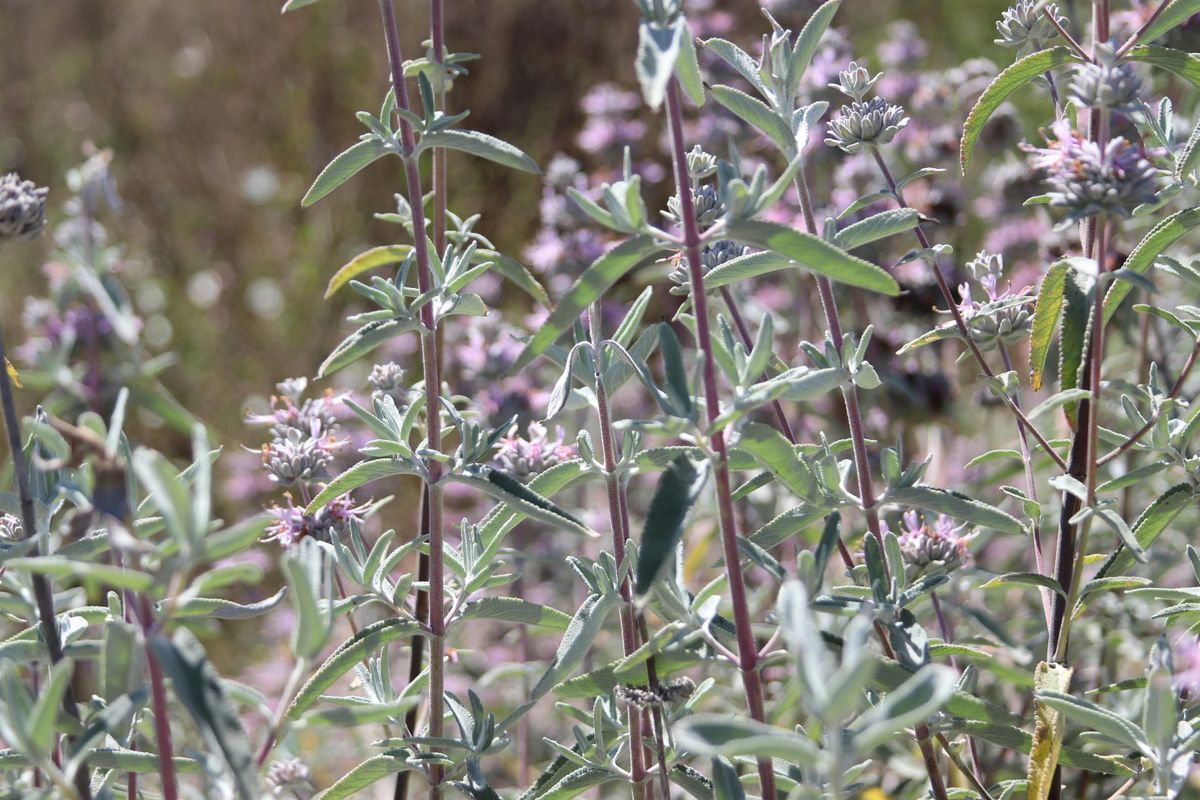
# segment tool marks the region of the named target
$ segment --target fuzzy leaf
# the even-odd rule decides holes
[[[727,238],[777,253],[812,271],[839,282],[891,296],[899,295],[899,286],[891,275],[878,266],[851,255],[817,237],[776,223],[749,220],[731,223],[726,232]]]
[[[287,710],[286,719],[295,720],[319,698],[321,694],[358,663],[393,641],[423,634],[420,625],[414,621],[398,618],[388,618],[365,627],[333,651],[297,693]]]
[[[478,472],[452,475],[450,479],[476,488],[496,499],[520,510],[528,516],[535,518],[561,529],[587,536],[595,535],[583,522],[501,470],[489,468],[480,468]]]
[[[285,13],[299,9],[316,3],[319,0],[287,0],[282,8],[281,13]]]
[[[382,753],[370,757],[360,763],[318,796],[318,800],[341,800],[355,796],[367,787],[388,776],[407,770],[413,770],[417,768],[402,757],[388,753]]]
[[[385,245],[372,248],[358,255],[342,266],[330,279],[323,298],[328,299],[341,288],[366,271],[385,265],[402,262],[413,252],[413,247],[409,245]]]
[[[384,458],[359,462],[343,472],[326,486],[308,505],[305,510],[305,514],[313,514],[333,499],[373,481],[392,476],[414,474],[413,466],[399,459]]]
[[[496,137],[478,131],[470,130],[447,129],[425,134],[421,139],[420,148],[433,147],[457,150],[515,169],[541,175],[541,170],[533,159],[515,146]]]
[[[670,562],[683,531],[683,524],[703,485],[705,474],[684,454],[674,459],[661,476],[647,512],[637,558],[636,594],[643,595],[650,589],[665,565]]]
[[[383,344],[402,334],[417,330],[418,326],[414,321],[399,319],[371,321],[362,326],[336,346],[320,366],[318,372],[318,377],[324,378],[351,364],[370,353]]]
[[[1157,224],[1139,243],[1124,262],[1123,269],[1140,275],[1145,273],[1159,256],[1169,247],[1200,224],[1200,208],[1191,208],[1176,213]],[[1104,298],[1104,318],[1107,325],[1121,303],[1134,287],[1130,281],[1114,281]]]
[[[1200,13],[1200,0],[1174,0],[1137,39],[1137,44],[1145,44],[1159,38],[1185,22],[1193,16]]]
[[[580,607],[572,619],[548,668],[531,690],[530,702],[534,701],[543,696],[573,671],[588,653],[594,640],[602,628],[609,612],[615,605],[614,598],[591,594]],[[500,728],[506,727],[501,723]]]
[[[858,752],[864,753],[890,739],[904,728],[922,722],[939,709],[954,695],[956,684],[956,673],[949,668],[938,665],[929,665],[921,669],[896,689],[886,695],[883,701],[863,714],[852,740]]]
[[[1113,712],[1087,700],[1075,697],[1060,690],[1038,689],[1036,697],[1045,706],[1049,706],[1069,718],[1124,745],[1134,749],[1140,749],[1144,747],[1145,734],[1138,726]]]
[[[733,87],[718,85],[711,88],[712,95],[715,100],[745,122],[765,135],[784,152],[789,152],[796,147],[790,126],[763,102]]]
[[[230,701],[215,670],[210,663],[200,642],[187,629],[179,629],[171,641],[160,635],[150,638],[149,646],[167,676],[172,679],[174,693],[187,710],[200,732],[209,752],[217,753],[228,768],[239,797],[243,800],[258,800],[258,782],[253,752],[236,709]]]
[[[1133,534],[1142,549],[1147,550],[1178,514],[1194,502],[1194,492],[1190,483],[1180,483],[1159,495],[1139,517],[1133,526]],[[1096,579],[1112,576],[1119,576],[1129,569],[1135,559],[1134,555],[1122,546],[1103,564],[1097,573]]]
[[[645,102],[653,109],[658,109],[662,104],[668,86],[674,75],[679,58],[682,37],[687,35],[687,25],[681,14],[669,28],[662,28],[647,20],[642,21],[639,28],[639,43],[635,69]]]
[[[1051,577],[1037,573],[1019,572],[1013,572],[996,576],[980,586],[981,589],[986,589],[1013,584],[1028,585],[1048,589],[1066,598],[1066,593],[1059,582]]]
[[[728,757],[751,756],[757,758],[778,758],[798,766],[807,767],[816,766],[821,753],[810,740],[791,731],[757,722],[752,719],[723,714],[694,714],[675,723],[674,731],[679,747],[696,754]]]
[[[1183,52],[1175,49],[1150,45],[1136,46],[1129,50],[1126,55],[1127,60],[1145,63],[1162,68],[1188,81],[1195,87],[1200,88],[1200,54]]]
[[[1181,182],[1200,166],[1200,125],[1196,125],[1193,129],[1183,149],[1177,156],[1175,174],[1176,180]]]
[[[1047,272],[1038,293],[1030,334],[1030,355],[1031,385],[1034,390],[1041,390],[1042,378],[1050,345],[1062,309],[1064,286],[1070,266],[1066,261],[1059,261],[1052,265]]]
[[[482,618],[514,622],[560,631],[566,631],[572,617],[556,609],[516,597],[486,597],[464,604],[459,619]]]
[[[364,141],[360,141],[341,153],[332,160],[318,176],[300,203],[302,207],[310,206],[331,192],[367,166],[385,155],[389,152],[384,143],[377,138],[373,137]]]
[[[577,280],[549,317],[529,341],[524,350],[510,369],[510,374],[518,373],[556,342],[560,336],[574,325],[584,310],[626,274],[633,269],[666,252],[648,235],[638,235],[618,245],[593,262]]]
[[[989,118],[1011,94],[1037,77],[1054,68],[1069,63],[1077,63],[1079,58],[1067,47],[1055,47],[1031,54],[1019,60],[1001,72],[981,94],[966,121],[960,146],[960,163],[962,171],[966,173],[974,147]]]
[[[107,564],[87,562],[69,559],[59,556],[14,557],[4,562],[4,568],[13,572],[46,575],[54,577],[72,577],[85,582],[90,582],[116,589],[126,589],[136,592],[144,592],[152,589],[156,582],[154,576],[148,573]]]
[[[798,81],[809,66],[822,38],[828,29],[840,6],[841,0],[826,0],[809,18],[797,37],[790,59],[790,66],[793,77]]]
[[[1019,521],[1000,509],[956,492],[928,486],[912,486],[891,490],[886,498],[891,502],[924,509],[944,514],[952,518],[979,526],[993,529],[1003,533],[1018,534],[1023,530]]]
[[[884,211],[857,222],[837,232],[834,238],[834,244],[844,250],[849,251],[915,228],[920,224],[920,215],[910,207]]]
[[[1094,301],[1091,294],[1096,288],[1085,276],[1073,271],[1066,276],[1064,287],[1064,303],[1061,322],[1059,375],[1061,395],[1081,387],[1081,382],[1089,340]],[[1077,402],[1074,398],[1065,403],[1065,414],[1071,426],[1075,425]]]

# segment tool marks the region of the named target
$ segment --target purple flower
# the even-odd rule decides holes
[[[312,514],[306,514],[304,508],[296,506],[290,493],[285,493],[286,506],[274,505],[266,510],[273,520],[268,526],[265,541],[277,542],[286,549],[304,537],[310,536],[322,541],[328,541],[334,536],[343,534],[352,522],[361,524],[364,520],[364,512],[348,493],[335,498]]]
[[[911,581],[930,573],[954,571],[968,562],[971,557],[966,545],[971,537],[960,534],[966,525],[956,525],[945,515],[939,514],[931,526],[927,520],[921,520],[916,511],[908,511],[903,516],[903,528],[898,540],[905,563],[907,577]]]
[[[509,434],[500,440],[495,459],[496,466],[524,482],[553,466],[576,457],[576,446],[563,444],[563,433],[561,428],[556,430],[556,438],[551,439],[546,426],[539,422],[531,422],[527,427],[527,434],[522,438],[518,433],[518,428],[515,424]]]

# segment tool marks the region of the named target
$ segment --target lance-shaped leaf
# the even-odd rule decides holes
[[[884,211],[852,224],[837,232],[834,238],[834,244],[847,251],[917,228],[920,222],[920,215],[912,208],[901,208]]]
[[[1200,89],[1200,55],[1164,47],[1149,45],[1144,45],[1131,48],[1125,56],[1129,60],[1150,64],[1164,69],[1186,80],[1196,87]]]
[[[1083,384],[1083,375],[1094,307],[1093,293],[1096,289],[1095,283],[1077,271],[1070,271],[1066,277],[1064,285],[1064,303],[1061,322],[1059,372],[1061,394],[1080,388]],[[1078,401],[1070,399],[1065,405],[1064,411],[1069,422],[1074,428]]]
[[[566,631],[572,617],[556,609],[516,597],[486,597],[463,604],[459,619],[481,618],[515,622],[560,631]]]
[[[1190,483],[1180,483],[1159,495],[1139,517],[1133,526],[1133,536],[1143,550],[1147,550],[1172,521],[1195,500],[1195,493]],[[1122,546],[1103,564],[1097,573],[1096,579],[1121,575],[1131,567],[1136,557],[1126,548]]]
[[[1047,356],[1062,308],[1064,287],[1070,267],[1067,261],[1061,260],[1052,265],[1045,276],[1038,294],[1030,333],[1030,355],[1031,385],[1034,390],[1040,390]]]
[[[952,669],[939,665],[930,665],[924,667],[884,698],[882,702],[864,712],[851,738],[858,753],[865,753],[887,741],[903,729],[922,722],[939,709],[954,695],[957,679],[956,673]]]
[[[746,796],[742,786],[737,772],[729,761],[717,755],[712,760],[712,791],[714,800],[745,800]]]
[[[1142,45],[1154,41],[1185,22],[1195,15],[1200,14],[1200,0],[1163,0],[1170,3],[1163,12],[1159,13],[1156,18],[1136,39],[1136,44]]]
[[[574,284],[549,317],[538,330],[510,369],[510,374],[518,373],[556,342],[560,336],[574,325],[583,311],[606,291],[631,270],[666,253],[650,235],[638,235],[618,245],[593,262]]]
[[[891,296],[899,295],[899,286],[891,275],[877,265],[851,255],[815,236],[782,225],[761,221],[748,220],[730,223],[726,232],[728,238],[773,252],[790,260],[805,268],[839,282]]]
[[[1181,152],[1177,156],[1175,174],[1176,180],[1181,182],[1200,166],[1200,125],[1196,125],[1193,129]]]
[[[810,64],[822,38],[829,27],[840,6],[841,0],[826,0],[810,17],[798,35],[790,59],[790,70],[793,80],[799,81]]]
[[[1019,60],[1001,72],[982,93],[967,118],[960,146],[960,162],[963,173],[967,170],[974,147],[989,118],[1015,91],[1046,72],[1064,64],[1077,63],[1079,58],[1067,47],[1055,47],[1031,54]]]
[[[315,496],[305,509],[305,514],[313,514],[333,499],[373,481],[397,475],[415,474],[414,466],[407,461],[397,458],[385,458],[358,462],[325,486],[323,490]]]
[[[417,765],[406,760],[409,751],[397,751],[374,755],[362,762],[320,794],[321,800],[342,800],[356,796],[369,786],[388,776],[404,771],[418,769]]]
[[[158,634],[149,640],[149,646],[164,671],[172,680],[175,695],[189,712],[210,752],[216,752],[228,768],[239,796],[244,800],[257,800],[258,781],[252,750],[236,709],[230,701],[215,670],[209,662],[200,642],[187,629],[179,629],[171,641]]]
[[[548,668],[532,689],[529,702],[534,702],[548,692],[580,664],[603,626],[608,613],[615,606],[614,597],[593,594],[586,599],[572,619]],[[501,722],[500,729],[507,727]]]
[[[299,9],[316,3],[319,0],[287,0],[282,8],[281,13],[285,13]]]
[[[1060,712],[1070,719],[1121,744],[1137,750],[1149,751],[1145,741],[1145,734],[1138,726],[1115,713],[1089,701],[1072,696],[1064,691],[1039,688],[1035,697],[1043,704]]]
[[[682,38],[689,35],[685,19],[681,15],[668,27],[661,27],[648,20],[642,20],[639,29],[639,43],[635,69],[645,102],[654,110],[661,106],[669,83],[674,76],[680,53]]]
[[[338,269],[329,282],[323,298],[328,299],[341,288],[363,273],[381,266],[402,262],[412,253],[414,248],[410,245],[385,245],[372,248],[358,255]]]
[[[1157,224],[1139,243],[1124,262],[1123,269],[1136,274],[1144,274],[1161,254],[1169,247],[1200,224],[1200,208],[1191,208],[1176,213]],[[1135,285],[1129,281],[1122,280],[1113,282],[1104,299],[1104,318],[1107,325],[1121,303]]]
[[[703,41],[702,45],[707,50],[715,54],[733,68],[763,96],[767,96],[768,90],[759,72],[758,65],[751,56],[735,44],[725,39],[715,37]]]
[[[887,501],[941,513],[958,520],[1010,534],[1018,534],[1022,532],[1022,526],[1017,519],[995,507],[956,492],[929,486],[913,486],[893,489],[888,492]]]
[[[721,413],[712,423],[710,431],[721,430],[753,410],[778,399],[786,399],[797,402],[804,402],[823,395],[840,387],[851,378],[848,370],[838,367],[811,369],[807,367],[795,367],[775,377],[755,384],[734,401],[734,405]]]
[[[695,714],[681,720],[673,727],[677,743],[683,749],[696,754],[734,758],[741,756],[751,756],[757,758],[778,758],[798,766],[811,767],[819,763],[820,752],[810,740],[794,732],[745,718],[722,714]]]
[[[461,151],[511,168],[536,174],[541,174],[541,170],[533,159],[515,146],[496,137],[474,130],[445,129],[423,135],[420,142],[419,150],[436,147]]]
[[[682,536],[684,521],[702,489],[707,471],[698,469],[695,463],[684,454],[674,459],[661,476],[649,506],[638,552],[636,583],[636,593],[641,596],[648,592],[664,568],[671,560],[676,547]]]
[[[301,207],[307,207],[316,202],[348,180],[368,165],[387,154],[389,150],[383,141],[373,136],[355,144],[335,157],[318,176],[302,200]]]
[[[288,708],[286,718],[294,721],[317,700],[321,694],[358,663],[393,641],[408,638],[423,633],[421,626],[414,621],[398,618],[388,618],[365,627],[333,651],[297,693]]]
[[[718,85],[711,88],[712,95],[715,100],[745,122],[765,135],[782,151],[789,152],[796,147],[791,127],[763,102],[733,87]]]
[[[582,521],[501,470],[485,467],[475,467],[468,471],[450,476],[450,480],[471,486],[529,516],[561,529],[587,536],[596,536]]]
[[[383,344],[402,334],[418,330],[418,326],[415,321],[403,319],[391,319],[368,322],[338,344],[320,366],[318,372],[318,377],[324,378],[351,364],[370,353]]]

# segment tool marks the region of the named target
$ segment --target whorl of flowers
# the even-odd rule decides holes
[[[0,240],[22,241],[34,238],[41,232],[45,224],[45,202],[48,192],[47,188],[37,186],[31,181],[23,180],[15,173],[10,173],[0,178]]]
[[[693,192],[693,206],[697,224],[701,227],[707,227],[716,222],[724,214],[724,207],[715,187],[711,184],[704,184]],[[668,201],[668,209],[663,213],[665,217],[675,224],[680,226],[682,219],[680,208],[680,202],[678,196],[672,196]]]
[[[1186,692],[1193,696],[1200,690],[1200,638],[1193,635],[1184,635],[1172,649],[1170,666],[1172,674],[1172,682],[1177,691]]]
[[[980,301],[974,299],[971,282],[965,282],[959,286],[960,301],[957,309],[970,326],[974,339],[982,350],[990,351],[1000,344],[1014,344],[1025,339],[1032,322],[1031,306],[1034,300],[1028,286],[1015,291],[1010,284],[1000,289],[1000,282],[1004,276],[1004,261],[1002,255],[981,251],[965,266],[968,272],[983,291],[985,297]]]
[[[1039,0],[1020,0],[1003,13],[1002,18],[995,24],[999,38],[995,39],[995,43],[1007,47],[1017,48],[1019,56],[1043,49],[1049,41],[1058,36],[1058,32],[1045,15],[1050,14],[1060,25],[1066,25],[1067,19],[1060,11],[1056,3],[1043,3]]]
[[[267,509],[267,514],[272,520],[268,525],[264,541],[277,542],[286,549],[305,537],[313,537],[320,541],[328,541],[346,531],[352,522],[360,523],[364,522],[364,512],[347,493],[337,497],[311,514],[306,514],[303,506],[295,506],[291,493],[285,493],[286,506],[274,505]]]
[[[404,370],[397,364],[393,362],[373,365],[367,380],[375,397],[391,396],[397,402],[397,406],[401,411],[408,406],[408,388],[404,380]]]
[[[536,421],[528,424],[526,437],[520,437],[516,423],[508,434],[500,440],[495,457],[495,465],[520,481],[526,481],[549,468],[576,457],[576,447],[563,443],[563,430],[557,429],[552,440],[545,425]]]
[[[899,132],[910,123],[902,107],[879,97],[867,101],[856,101],[841,108],[838,114],[829,124],[825,144],[836,147],[849,154],[859,153],[869,146],[883,145],[892,141]]]
[[[749,248],[731,240],[720,240],[710,245],[705,245],[701,253],[701,264],[702,270],[705,274],[716,267],[748,253]],[[675,295],[686,296],[691,291],[689,270],[684,260],[680,258],[675,261],[667,280],[671,283],[670,292]]]
[[[966,544],[970,537],[961,535],[965,525],[955,526],[947,516],[939,514],[931,526],[927,520],[921,520],[916,511],[907,511],[903,517],[903,528],[898,540],[908,579],[912,581],[924,575],[939,572],[952,572],[967,563],[971,557]]]
[[[1072,221],[1102,213],[1127,218],[1137,207],[1154,199],[1157,188],[1157,172],[1141,148],[1118,136],[1103,146],[1081,137],[1065,119],[1053,125],[1054,139],[1049,139],[1046,148],[1025,148],[1031,154],[1030,165],[1045,172],[1050,206],[1067,209],[1068,219]]]
[[[24,539],[24,531],[22,521],[17,517],[8,513],[0,513],[0,542],[15,542]]]
[[[1136,72],[1133,64],[1126,62],[1117,62],[1113,46],[1105,44],[1096,45],[1095,62],[1083,64],[1075,69],[1069,97],[1085,108],[1103,109],[1128,113],[1141,107],[1142,80]]]

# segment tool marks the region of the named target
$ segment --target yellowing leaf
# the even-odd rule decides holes
[[[5,365],[8,376],[13,383],[18,388],[24,388],[18,372],[9,360],[5,357]]]
[[[1053,782],[1065,728],[1065,718],[1062,713],[1035,699],[1035,727],[1027,776],[1028,780],[1027,800],[1046,800]],[[1035,671],[1035,691],[1050,691],[1067,692],[1073,670],[1065,666],[1040,662]]]

